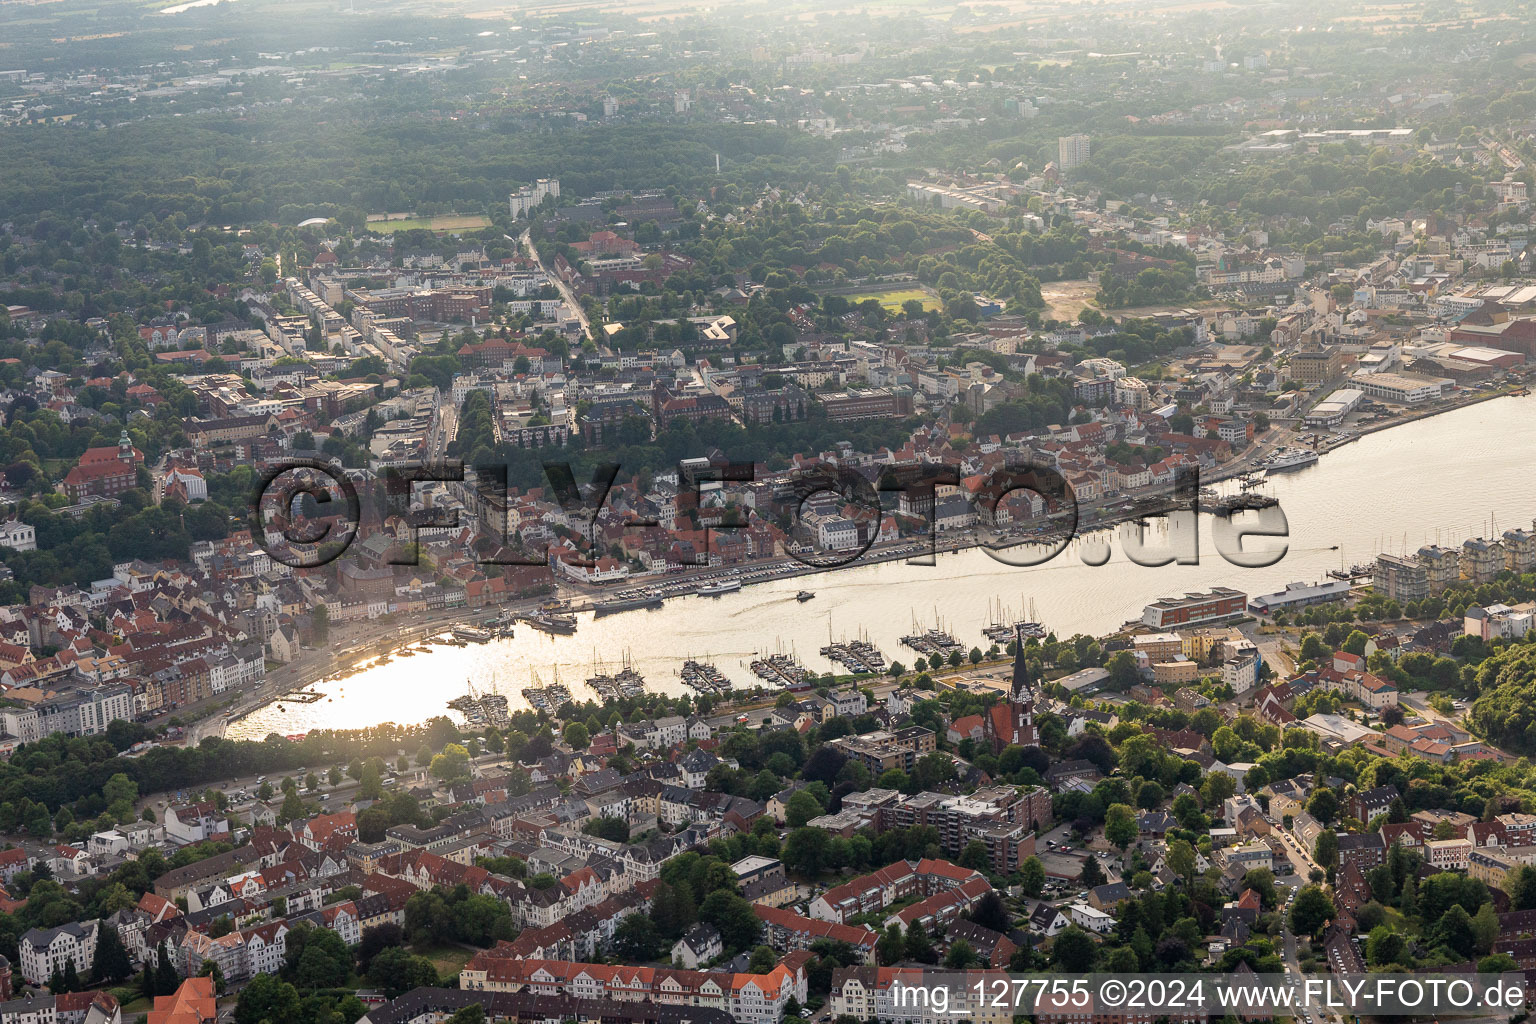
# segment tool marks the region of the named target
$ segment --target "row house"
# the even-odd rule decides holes
[[[917,862],[898,861],[880,870],[835,887],[810,902],[809,917],[841,924],[849,918],[861,914],[874,912],[915,895],[926,897],[961,887],[983,877],[979,872],[959,867],[947,861],[924,859]]]
[[[611,896],[584,910],[578,911],[545,927],[525,927],[515,941],[498,943],[493,952],[499,955],[528,959],[558,959],[589,960],[596,959],[610,947],[618,926],[631,914],[649,912],[654,894],[660,883],[656,880],[642,883],[630,890]]]
[[[802,1002],[806,996],[808,952],[792,953],[771,971],[764,974],[661,969],[559,961],[493,958],[483,953],[474,958],[460,974],[460,989],[490,993],[526,991],[547,996],[569,995],[580,998],[620,1002],[653,1002],[663,1005],[708,1008],[727,1012],[740,1024],[778,1024],[790,1000]]]
[[[862,953],[865,963],[872,963],[879,934],[867,927],[858,927],[806,917],[784,909],[755,903],[753,910],[763,925],[767,943],[780,952],[810,948],[813,943],[824,939],[845,943]]]
[[[356,904],[349,899],[334,904],[313,909],[301,914],[293,914],[287,919],[290,928],[305,924],[335,932],[350,947],[360,943],[362,931],[360,915]]]
[[[961,914],[992,890],[990,883],[979,877],[964,883],[957,888],[942,890],[888,917],[885,922],[886,927],[897,924],[905,931],[916,925],[931,932],[942,929],[957,920]]]
[[[985,1024],[1012,1024],[1014,1009],[1013,1000],[984,997],[984,993],[994,992],[991,979],[1003,980],[1006,976],[975,971],[939,973],[918,968],[855,966],[835,969],[832,976],[830,999],[831,1012],[837,1016],[849,1015],[863,1021],[877,1021],[881,1024],[939,1024],[960,1019],[970,1019]],[[920,998],[936,987],[947,989],[947,999],[940,1013],[940,999]]]
[[[216,940],[198,931],[187,931],[182,938],[180,961],[175,966],[186,976],[194,976],[200,971],[204,959],[218,963],[229,981],[243,980],[261,974],[276,974],[283,968],[286,951],[286,937],[290,929],[285,921],[275,921],[244,930],[234,931]]]

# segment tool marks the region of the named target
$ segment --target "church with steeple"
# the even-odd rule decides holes
[[[1015,641],[1016,647],[1011,685],[1008,699],[988,709],[983,718],[984,733],[994,752],[999,753],[1009,745],[1038,746],[1038,738],[1033,720],[1035,693],[1026,657],[1024,637],[1016,631]]]

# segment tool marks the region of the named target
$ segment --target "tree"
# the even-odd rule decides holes
[[[927,932],[920,923],[914,921],[908,925],[904,942],[904,951],[906,959],[922,963],[935,964],[939,959]]]
[[[975,951],[968,941],[964,939],[956,939],[951,944],[950,948],[943,961],[945,968],[956,970],[964,970],[978,963],[979,959]]]
[[[1300,646],[1300,655],[1302,659],[1319,663],[1331,653],[1323,639],[1318,633],[1308,632],[1303,635]]]
[[[905,943],[899,924],[893,923],[877,939],[876,952],[877,958],[881,966],[892,966],[902,959],[905,949]]]
[[[1106,682],[1111,690],[1124,691],[1140,682],[1140,674],[1137,668],[1135,659],[1128,651],[1120,651],[1109,658],[1103,667],[1110,673]]]
[[[1254,868],[1245,873],[1242,884],[1243,889],[1252,889],[1259,894],[1263,907],[1274,907],[1277,901],[1273,871],[1267,868]]]
[[[1324,829],[1318,836],[1314,845],[1313,858],[1324,871],[1330,870],[1336,865],[1338,848],[1337,836],[1331,829]]]
[[[566,726],[563,734],[566,742],[573,750],[584,750],[590,745],[590,738],[587,726],[580,722],[575,722]]]
[[[137,902],[137,896],[121,882],[110,882],[99,894],[96,901],[102,913],[108,915],[134,906]]]
[[[972,840],[962,849],[957,862],[959,866],[978,871],[987,871],[991,866],[991,856],[987,845],[979,840]]]
[[[645,914],[633,913],[625,917],[615,929],[613,944],[614,952],[627,961],[642,962],[656,959],[664,949],[663,939],[654,921]]]
[[[736,893],[728,889],[716,889],[707,896],[699,906],[699,919],[714,925],[720,933],[724,947],[728,953],[744,951],[756,945],[762,926],[752,904]]]
[[[481,1003],[476,1002],[462,1007],[453,1013],[447,1020],[447,1024],[485,1024],[486,1018],[484,1007]]]
[[[236,1003],[235,1016],[236,1024],[260,1024],[264,1021],[270,1024],[298,1021],[300,1017],[300,1001],[298,993],[294,986],[271,974],[256,974],[241,991]]]
[[[989,890],[974,904],[969,913],[970,920],[981,926],[1000,933],[1007,933],[1011,927],[1011,917],[1000,895],[995,890]]]
[[[630,830],[628,823],[621,818],[607,817],[601,817],[590,820],[582,825],[582,830],[585,834],[609,840],[618,843],[625,843],[629,840]]]
[[[1457,956],[1464,958],[1471,955],[1475,948],[1475,937],[1473,932],[1471,918],[1465,909],[1458,903],[1450,906],[1430,930],[1431,941],[1435,944],[1447,947]]]
[[[139,792],[137,783],[124,773],[116,773],[109,778],[102,788],[102,795],[107,800],[108,808],[114,818],[120,821],[130,819],[133,815],[133,807],[138,798]]]
[[[823,742],[808,758],[804,758],[800,771],[802,778],[809,781],[820,781],[829,786],[834,785],[847,763],[848,758],[832,745]],[[801,752],[795,744],[791,743],[788,750],[780,751],[793,762],[803,760],[800,756]],[[822,731],[822,739],[833,738],[826,732],[825,725]],[[845,724],[845,720],[834,718],[833,723]],[[795,736],[791,729],[784,732]],[[766,757],[769,752],[764,748],[763,752]]]
[[[1327,891],[1320,886],[1312,884],[1303,887],[1295,898],[1290,915],[1292,930],[1303,935],[1314,935],[1319,932],[1324,924],[1335,916],[1336,910],[1333,900]]]
[[[1132,808],[1124,804],[1113,804],[1107,809],[1104,830],[1107,841],[1123,852],[1138,838],[1139,830],[1135,812]]]
[[[936,789],[946,783],[954,780],[958,775],[952,758],[944,751],[933,751],[923,756],[916,765],[913,777],[914,781],[924,790]]]
[[[1350,654],[1364,657],[1365,649],[1370,640],[1370,636],[1359,630],[1353,630],[1342,643],[1342,650]]]
[[[1053,941],[1051,953],[1053,962],[1062,972],[1074,974],[1086,973],[1092,967],[1097,953],[1097,946],[1092,937],[1084,930],[1076,925],[1071,925],[1056,936]]]
[[[1384,966],[1392,964],[1404,963],[1403,957],[1407,950],[1407,944],[1403,937],[1385,925],[1379,925],[1370,932],[1366,944],[1366,954],[1368,963],[1372,966]]]
[[[93,982],[117,983],[128,977],[132,971],[130,957],[115,927],[103,921],[98,927],[96,951],[92,971]]]
[[[1332,823],[1337,817],[1339,810],[1339,802],[1333,791],[1325,787],[1319,787],[1311,796],[1307,804],[1307,812],[1324,825]]]
[[[288,932],[285,942],[285,958],[283,976],[301,990],[310,990],[339,987],[345,982],[352,965],[352,957],[343,939],[335,931],[306,924],[301,924]]]
[[[1046,877],[1042,862],[1037,857],[1032,855],[1025,860],[1020,866],[1021,883],[1024,893],[1032,898],[1038,898],[1043,889]]]
[[[469,779],[469,754],[466,747],[458,743],[448,743],[441,753],[431,759],[430,772],[436,778],[446,783],[461,781]]]
[[[1105,874],[1097,858],[1090,856],[1085,861],[1078,880],[1083,886],[1091,888],[1105,883]]]
[[[1536,867],[1529,865],[1521,865],[1511,877],[1509,891],[1512,910],[1536,909]]]
[[[379,952],[373,959],[365,976],[370,984],[382,990],[387,998],[393,999],[418,987],[436,986],[440,980],[435,965],[425,957],[418,956],[399,946],[393,946]]]
[[[329,614],[328,607],[323,603],[317,603],[311,614],[311,635],[313,643],[318,647],[325,647],[329,641]]]
[[[278,822],[282,824],[309,817],[309,808],[305,806],[303,797],[299,796],[299,791],[297,785],[288,791],[283,798],[283,805],[277,809]]]
[[[772,970],[778,959],[777,952],[769,945],[760,945],[753,950],[749,962],[748,969],[749,973],[765,974]]]
[[[363,977],[367,975],[374,959],[386,950],[403,945],[405,940],[404,930],[395,922],[386,922],[375,926],[362,934],[357,950],[358,971]]]
[[[1193,847],[1187,840],[1177,839],[1169,844],[1167,860],[1169,866],[1174,872],[1187,881],[1193,878],[1196,866],[1196,861]]]
[[[821,874],[827,865],[827,856],[830,840],[826,832],[812,828],[800,828],[791,832],[785,840],[781,853],[781,858],[787,870],[802,876],[813,878]]]
[[[174,992],[180,983],[180,978],[163,940],[157,948],[154,987],[158,994],[169,994]]]
[[[222,995],[226,987],[226,980],[222,969],[218,963],[210,959],[205,959],[202,964],[198,973],[198,977],[209,977],[213,979],[216,994]]]
[[[1230,776],[1222,772],[1211,772],[1205,778],[1201,788],[1201,797],[1207,807],[1215,807],[1221,805],[1226,799],[1234,794],[1236,789],[1236,781]]]
[[[369,759],[361,767],[359,782],[359,797],[368,800],[380,800],[384,794],[382,779],[378,763],[373,759]]]
[[[1493,904],[1489,902],[1482,905],[1472,917],[1471,926],[1474,942],[1474,951],[1480,955],[1487,955],[1491,950],[1494,942],[1498,939],[1500,926],[1498,916],[1494,909]]]
[[[804,788],[794,793],[785,804],[786,822],[790,828],[803,828],[808,821],[823,814],[824,810],[817,798]]]

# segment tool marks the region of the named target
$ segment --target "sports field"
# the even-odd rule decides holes
[[[877,299],[888,312],[900,313],[905,302],[915,299],[923,303],[924,311],[941,309],[941,303],[937,297],[924,288],[902,288],[898,289],[865,291],[842,296],[852,305],[857,305],[871,298]]]
[[[444,215],[429,217],[418,217],[389,214],[369,214],[368,219],[368,229],[378,232],[425,229],[436,231],[470,230],[483,228],[490,225],[490,219],[482,215]]]

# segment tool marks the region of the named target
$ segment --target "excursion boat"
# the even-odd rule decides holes
[[[1319,455],[1314,451],[1302,449],[1283,449],[1270,458],[1265,464],[1267,471],[1273,473],[1298,468],[1313,464],[1319,461]]]
[[[576,632],[577,626],[577,621],[574,616],[557,614],[550,612],[529,616],[526,620],[530,626],[541,631],[554,634],[568,635]]]
[[[660,590],[650,589],[641,594],[618,597],[595,603],[593,607],[594,614],[598,617],[619,612],[644,608],[661,608],[664,603]]]
[[[709,584],[699,588],[696,593],[700,596],[717,596],[741,590],[741,583],[735,579]]]

